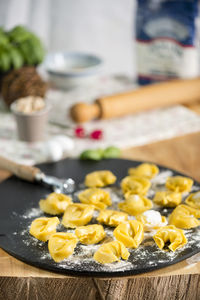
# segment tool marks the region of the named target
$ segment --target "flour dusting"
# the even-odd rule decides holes
[[[176,259],[180,259],[185,254],[187,254],[195,248],[196,252],[200,251],[200,228],[196,228],[191,230],[185,230],[185,234],[189,242],[182,248],[174,252],[168,251],[163,251],[158,248],[153,239],[156,230],[145,232],[143,241],[137,249],[128,249],[130,253],[129,259],[126,261],[121,260],[121,261],[110,264],[100,264],[93,260],[93,256],[102,243],[108,242],[114,240],[113,232],[114,228],[106,226],[104,226],[106,237],[100,244],[94,245],[84,245],[78,242],[74,252],[71,256],[59,263],[55,263],[50,256],[47,243],[44,243],[36,239],[29,234],[30,223],[36,218],[46,216],[38,207],[27,210],[21,217],[28,225],[19,233],[13,233],[13,237],[20,234],[24,246],[37,258],[38,263],[51,266],[58,271],[62,270],[81,272],[105,272],[105,273],[133,271],[148,269],[173,263]],[[151,200],[156,192],[165,189],[165,182],[168,176],[173,176],[173,172],[169,170],[164,170],[159,173],[159,175],[152,179],[152,185],[147,195]],[[112,205],[107,208],[109,209],[118,210],[118,203],[124,200],[123,195],[119,187],[107,187],[103,189],[109,192],[112,200]],[[172,210],[167,208],[162,208],[154,204],[152,209],[168,217]],[[56,231],[61,231],[74,233],[75,229],[67,229],[60,223]],[[80,185],[80,189],[72,195],[74,202],[79,202],[77,195],[83,190],[84,186]],[[98,217],[99,211],[95,210],[91,224],[97,223],[96,218]],[[200,190],[200,186],[194,185],[191,191],[196,191]],[[200,255],[198,255],[196,260],[200,261]],[[136,219],[133,216],[129,216],[129,219]],[[186,262],[193,262],[192,258]],[[182,201],[184,201],[185,197],[189,194],[186,194]],[[58,216],[61,221],[62,217]]]
[[[43,212],[41,211],[39,207],[37,208],[32,208],[26,211],[22,216],[22,218],[26,219],[30,219],[34,217],[35,218],[42,216]]]

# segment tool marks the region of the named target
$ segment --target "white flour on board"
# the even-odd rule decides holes
[[[160,250],[156,245],[152,237],[155,232],[145,232],[144,239],[140,246],[136,249],[129,249],[130,255],[129,259],[126,261],[121,260],[121,261],[110,264],[100,264],[94,261],[93,256],[95,252],[100,246],[99,244],[95,245],[84,245],[78,243],[73,255],[59,263],[55,263],[51,258],[46,244],[36,239],[29,234],[30,225],[33,219],[44,216],[44,213],[39,208],[35,207],[28,210],[20,217],[27,222],[28,222],[29,226],[25,228],[19,233],[13,233],[13,235],[19,234],[21,236],[24,246],[27,247],[38,254],[38,259],[41,263],[44,262],[57,267],[57,269],[78,271],[105,272],[123,272],[137,269],[143,267],[155,267],[161,264],[171,264],[175,260],[186,250],[192,247],[200,248],[200,229],[190,230],[185,230],[185,234],[189,242],[182,248],[174,252]],[[152,186],[147,195],[151,200],[156,191],[164,189],[164,184],[168,176],[172,176],[173,172],[169,170],[165,171],[161,171],[159,175],[152,180]],[[104,189],[109,192],[112,200],[112,205],[108,208],[118,210],[118,203],[123,200],[123,196],[119,187],[108,187]],[[114,228],[105,226],[106,238],[103,242],[107,242],[114,239],[113,232]],[[166,216],[168,216],[170,210],[166,208],[160,208],[154,205],[152,209],[159,210]],[[70,232],[74,233],[75,229],[66,229],[60,224],[57,228],[58,231]],[[93,218],[91,223],[97,223],[96,218],[99,212],[95,211]],[[82,190],[81,186],[81,190],[74,193],[73,200],[77,202],[77,195]],[[194,185],[192,191],[200,189],[199,187]],[[134,217],[129,216],[129,219],[134,219]]]

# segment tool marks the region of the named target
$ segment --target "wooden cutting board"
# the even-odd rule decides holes
[[[84,299],[124,299],[143,299],[186,299],[193,300],[200,298],[200,263],[189,265],[184,261],[173,266],[149,273],[120,279],[108,279],[78,278],[60,275],[29,266],[19,261],[0,250],[0,299],[56,299],[60,298],[81,300]],[[200,132],[182,137],[160,142],[145,146],[128,149],[122,153],[125,158],[143,160],[148,160],[174,168],[191,176],[200,181],[200,164],[200,157],[199,153],[200,145]],[[0,178],[2,179],[9,175],[5,172],[0,172]]]

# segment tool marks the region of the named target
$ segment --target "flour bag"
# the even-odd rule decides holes
[[[138,80],[139,84],[145,84],[177,78],[191,78],[199,75],[199,27],[198,4],[198,0],[137,0],[136,33],[136,58],[138,74]]]

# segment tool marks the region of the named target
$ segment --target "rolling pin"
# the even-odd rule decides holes
[[[120,117],[126,115],[135,113],[147,110],[180,104],[192,103],[200,100],[200,78],[193,79],[179,79],[147,86],[131,91],[125,93],[108,96],[97,99],[94,103],[90,104],[84,103],[78,103],[71,107],[70,111],[72,119],[76,122],[80,123],[88,121],[95,119],[108,119],[116,117]]]

